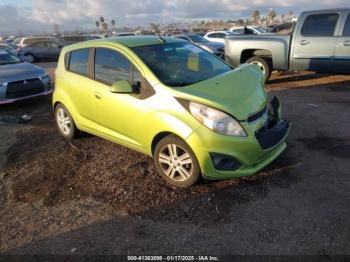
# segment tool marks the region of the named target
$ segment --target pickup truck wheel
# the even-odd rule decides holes
[[[260,57],[255,56],[247,60],[246,63],[253,64],[257,65],[262,71],[264,75],[265,79],[265,82],[270,78],[272,70],[271,62],[267,59]]]

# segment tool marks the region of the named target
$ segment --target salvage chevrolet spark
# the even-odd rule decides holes
[[[286,147],[285,141],[289,128],[289,122],[282,118],[280,103],[276,97],[269,101],[263,85],[264,80],[261,71],[254,65],[243,65],[234,69],[214,55],[184,40],[172,38],[162,38],[154,36],[136,36],[89,41],[63,47],[56,72],[56,84],[53,97],[53,105],[58,129],[62,136],[69,139],[75,137],[82,131],[96,135],[146,154],[152,156],[159,174],[170,184],[181,187],[191,186],[202,176],[207,179],[224,179],[255,174],[279,156]]]

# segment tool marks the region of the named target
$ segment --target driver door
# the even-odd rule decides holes
[[[152,110],[145,102],[146,97],[142,97],[138,94],[116,93],[111,93],[109,88],[114,83],[120,80],[128,80],[137,89],[142,87],[142,75],[124,55],[114,50],[106,48],[95,48],[94,75],[96,82],[94,89],[95,98],[93,104],[94,110],[96,113],[96,121],[99,126],[100,132],[112,139],[122,144],[144,151],[146,146],[140,135],[140,130],[144,130],[149,123],[148,120]]]

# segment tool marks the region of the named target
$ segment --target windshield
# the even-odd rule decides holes
[[[188,35],[188,36],[193,42],[198,43],[204,43],[209,42],[209,41],[202,37],[203,36],[197,35]]]
[[[0,65],[10,64],[21,63],[20,59],[13,55],[3,50],[0,50]]]
[[[179,42],[177,43],[166,43],[162,44],[137,47],[133,48],[134,51],[154,73],[162,83],[172,87],[178,87],[193,84],[216,76],[231,70],[231,67],[215,56],[192,44],[183,42]]]

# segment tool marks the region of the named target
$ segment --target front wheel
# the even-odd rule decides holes
[[[256,56],[247,60],[246,63],[253,64],[257,65],[262,71],[264,75],[265,82],[270,78],[272,71],[272,66],[269,60],[265,58]]]
[[[156,146],[153,157],[158,173],[162,176],[164,180],[173,185],[179,187],[188,187],[196,183],[200,175],[200,169],[199,164],[195,155],[190,147],[181,139],[173,135],[170,135],[161,140]]]

